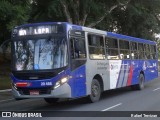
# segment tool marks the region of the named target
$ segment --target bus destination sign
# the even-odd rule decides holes
[[[15,30],[16,32],[13,31],[14,36],[16,33],[18,36],[22,36],[35,35],[45,34],[58,33],[62,33],[63,32],[63,28],[62,25],[44,25],[42,26],[36,26],[22,27],[18,29]]]

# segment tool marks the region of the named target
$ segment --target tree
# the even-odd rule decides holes
[[[32,11],[30,17],[29,22],[40,22],[53,21],[57,22],[55,21],[66,21],[61,8],[59,0],[33,0],[32,5],[31,3],[32,9]]]
[[[9,40],[11,37],[11,32],[14,27],[21,24],[27,23],[28,20],[30,16],[30,12],[31,8],[30,6],[31,4],[31,0],[27,0],[23,1],[19,0],[0,0],[0,54],[3,54],[4,61],[9,60],[10,60],[10,53],[11,47],[10,40]],[[1,57],[0,59],[2,59]]]
[[[67,21],[67,22],[79,25],[91,27],[95,27],[98,24],[103,21],[105,17],[118,7],[123,7],[127,5],[130,1],[131,0],[100,0],[102,1],[94,0],[53,0],[55,1],[50,0],[46,1],[38,0],[34,0],[33,5],[33,12],[31,21],[42,21],[45,19],[51,20],[51,19],[55,21],[56,20]]]
[[[117,21],[116,24],[117,22],[116,26],[118,31],[116,32],[123,34],[148,39],[155,40],[155,33],[160,33],[160,21],[159,17],[160,9],[160,1],[154,0],[132,0],[128,5],[128,7],[121,9],[123,8],[118,8],[113,12],[112,13],[112,17],[113,21]]]
[[[154,39],[154,33],[159,33],[160,31],[159,27],[160,23],[160,2],[157,0],[99,0],[44,0],[28,0],[24,1],[18,0],[0,0],[0,26],[1,24],[0,30],[5,32],[0,34],[0,44],[4,40],[10,38],[11,29],[15,26],[29,22],[35,22],[58,21],[63,21],[79,25],[91,27],[100,29],[108,31],[113,31],[119,33],[128,35],[138,37],[149,39]]]
[[[1,0],[0,3],[0,32],[1,30],[0,35],[0,44],[7,39],[10,39],[11,30],[16,26],[22,24],[27,23],[28,19],[29,19],[30,11],[30,2],[32,1],[28,0],[23,1],[19,0]]]

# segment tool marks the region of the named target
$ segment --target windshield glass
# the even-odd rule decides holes
[[[15,70],[19,71],[26,70],[37,70],[54,69],[64,67],[67,65],[68,61],[67,49],[67,45],[65,39],[63,38],[52,38],[48,39],[42,39],[32,40],[16,41],[14,42],[15,58]]]

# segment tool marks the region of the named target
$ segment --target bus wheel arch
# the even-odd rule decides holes
[[[98,80],[99,84],[100,82],[101,92],[104,91],[104,85],[102,77],[98,74],[96,75],[95,75],[93,79],[94,79]]]
[[[140,75],[141,73],[144,77],[144,81],[145,80],[145,76],[144,71],[141,70],[139,74]]]
[[[100,75],[95,75],[92,80],[91,85],[90,92],[91,92],[89,96],[87,97],[89,102],[91,103],[99,101],[100,97],[101,97],[101,93],[103,90],[103,83],[102,79]]]
[[[138,77],[139,82],[137,86],[138,90],[140,90],[144,89],[145,76],[144,72],[142,70],[139,75],[139,79]]]
[[[145,75],[143,71],[140,71],[138,79],[138,84],[132,86],[130,87],[134,90],[140,90],[144,89]]]

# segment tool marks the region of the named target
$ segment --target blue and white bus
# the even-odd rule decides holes
[[[51,103],[55,102],[61,98],[74,98],[87,97],[91,102],[95,102],[99,100],[102,92],[107,90],[130,86],[135,89],[139,89],[140,90],[144,88],[144,83],[158,77],[158,64],[156,44],[155,42],[138,38],[123,35],[99,30],[81,26],[71,24],[64,22],[50,22],[48,23],[38,23],[22,25],[15,28],[12,33],[12,72],[11,76],[12,82],[12,93],[16,99],[33,98],[44,98],[46,102]]]

